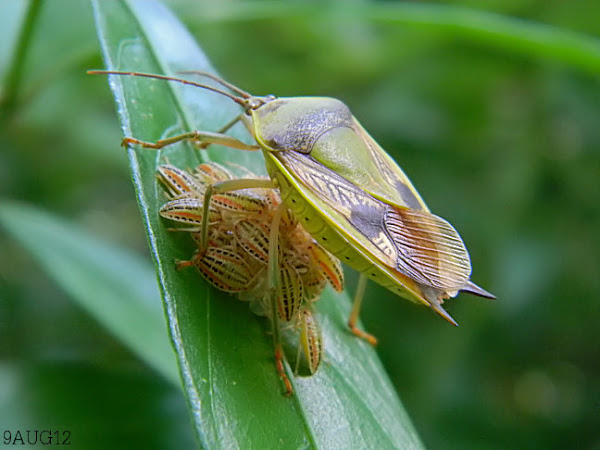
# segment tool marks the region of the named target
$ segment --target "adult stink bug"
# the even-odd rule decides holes
[[[233,93],[207,85],[167,76],[132,72],[102,71],[97,73],[140,76],[174,81],[207,89],[228,97],[243,107],[243,113],[218,132],[193,131],[150,143],[127,136],[122,145],[138,144],[144,147],[158,149],[186,139],[195,141],[202,147],[213,143],[243,150],[262,150],[271,180],[223,180],[207,187],[203,208],[208,211],[211,196],[238,189],[271,187],[279,189],[284,205],[290,208],[307,231],[330,252],[365,276],[407,299],[428,306],[452,324],[457,324],[442,307],[443,300],[456,296],[461,291],[489,298],[495,297],[470,281],[471,267],[469,255],[460,236],[446,220],[432,214],[404,172],[362,127],[344,103],[332,98],[310,97],[277,98],[271,95],[260,97],[254,96],[209,73],[192,71],[187,73],[210,78]],[[270,235],[269,266],[271,285],[275,288],[278,264],[276,245],[281,214],[274,214]],[[253,136],[256,144],[247,144],[223,133],[238,121],[242,121]],[[353,331],[374,343],[375,338],[355,328],[362,298],[358,295],[348,323]],[[208,241],[208,214],[203,215],[201,248],[205,248]]]

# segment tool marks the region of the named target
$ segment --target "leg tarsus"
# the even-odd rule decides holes
[[[159,141],[155,143],[143,141],[130,137],[126,137],[122,139],[121,144],[122,147],[126,148],[130,145],[132,145],[136,144],[141,146],[145,148],[149,148],[158,149],[162,148],[159,143],[161,142]]]
[[[190,267],[194,265],[194,258],[191,258],[193,259],[188,261],[180,260],[175,260],[176,268],[178,271],[185,268]]]
[[[349,320],[348,325],[352,333],[358,337],[366,341],[373,346],[376,346],[378,342],[377,338],[371,334],[360,329],[353,324],[352,324]]]

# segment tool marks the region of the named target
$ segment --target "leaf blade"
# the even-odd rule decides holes
[[[170,162],[184,168],[199,163],[198,153],[184,143],[155,153],[148,150],[129,150],[129,157],[141,211],[148,228],[149,241],[157,267],[171,334],[177,352],[186,392],[200,442],[205,446],[235,447],[244,446],[329,447],[337,442],[349,443],[354,447],[371,447],[379,442],[389,442],[401,447],[420,448],[419,441],[372,349],[353,338],[345,331],[342,311],[349,311],[349,298],[327,291],[319,302],[319,317],[323,320],[326,358],[336,363],[325,364],[314,378],[306,379],[295,378],[296,396],[291,399],[283,398],[281,385],[273,365],[271,338],[266,335],[266,321],[251,315],[246,305],[210,288],[193,271],[175,273],[173,259],[190,257],[193,246],[167,232],[157,213],[162,200],[153,176],[162,156],[168,156]],[[214,70],[180,23],[159,2],[121,2],[95,2],[96,19],[108,70],[133,70],[169,74],[182,70]],[[162,137],[194,129],[217,130],[238,111],[228,100],[206,92],[139,79],[118,77],[111,80],[125,135],[152,141]],[[206,152],[207,157],[217,162],[232,161],[256,172],[265,173],[260,155],[217,148]],[[393,420],[379,417],[378,408],[383,403]],[[366,386],[377,385],[377,391],[363,396]],[[169,29],[168,38],[161,32],[153,35],[151,30]],[[238,128],[237,136],[247,140]],[[342,422],[347,425],[342,428],[334,424]]]

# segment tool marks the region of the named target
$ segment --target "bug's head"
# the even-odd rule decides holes
[[[178,73],[202,76],[214,80],[222,86],[232,91],[232,93],[219,88],[185,79],[162,75],[148,73],[105,70],[89,70],[88,74],[120,75],[144,77],[169,81],[173,81],[188,85],[202,88],[220,94],[229,98],[243,107],[246,113],[259,108],[265,104],[277,99],[274,95],[269,95],[260,97],[254,96],[221,78],[211,73],[202,71],[182,71]]]
[[[268,96],[258,97],[251,96],[245,100],[245,104],[243,105],[247,114],[251,111],[258,109],[267,103],[276,100],[277,97],[273,95],[266,95]]]

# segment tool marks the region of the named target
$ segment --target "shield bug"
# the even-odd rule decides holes
[[[139,144],[143,147],[158,149],[183,140],[194,140],[200,149],[212,143],[242,150],[262,150],[270,181],[260,180],[224,180],[208,186],[203,207],[207,212],[212,195],[245,188],[275,188],[279,190],[285,206],[291,209],[299,222],[327,250],[360,273],[408,300],[428,306],[453,325],[457,324],[442,306],[444,300],[455,296],[461,291],[488,298],[495,297],[471,282],[471,264],[468,252],[459,234],[447,221],[431,213],[428,207],[403,171],[364,129],[343,102],[333,98],[254,96],[210,73],[193,71],[184,73],[210,78],[221,85],[222,89],[188,80],[167,76],[135,72],[95,71],[104,74],[140,76],[178,82],[203,88],[225,96],[242,106],[243,113],[217,132],[193,131],[154,142],[147,142],[131,137],[123,139],[123,145]],[[270,237],[269,266],[271,286],[276,286],[278,259],[276,246],[281,212],[273,215]],[[225,134],[236,121],[242,121],[253,136],[255,144],[247,144]],[[374,343],[376,338],[356,328],[362,297],[357,295],[348,324],[354,333]],[[205,248],[208,238],[208,214],[203,215],[201,247]],[[272,304],[276,309],[276,301],[273,295]]]

